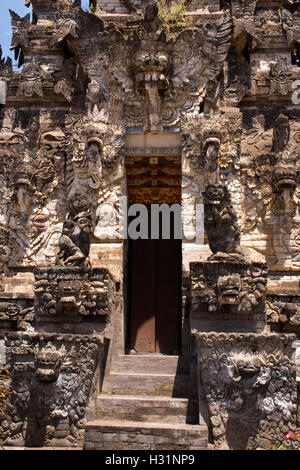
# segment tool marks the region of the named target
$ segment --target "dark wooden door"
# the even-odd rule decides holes
[[[144,240],[129,240],[129,264],[130,286],[129,300],[130,320],[130,349],[134,349],[140,353],[146,352],[173,353],[179,350],[179,342],[181,275],[181,241],[172,239]]]

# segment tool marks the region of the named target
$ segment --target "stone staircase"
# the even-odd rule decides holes
[[[119,356],[113,361],[112,370],[105,376],[101,393],[96,400],[95,419],[87,423],[84,449],[89,450],[202,450],[207,448],[207,427],[199,425],[198,408],[197,399],[191,399],[189,391],[190,385],[189,369],[181,360],[179,356],[148,354],[150,355],[129,355]]]

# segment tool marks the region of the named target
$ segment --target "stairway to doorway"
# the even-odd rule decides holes
[[[189,367],[182,361],[180,356],[153,354],[145,355],[122,355],[115,358],[110,372],[105,376],[101,393],[96,400],[96,407],[95,418],[87,423],[84,448],[88,450],[205,450],[207,445],[207,427],[199,424],[197,399],[191,397]]]

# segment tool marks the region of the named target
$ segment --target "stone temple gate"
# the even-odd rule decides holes
[[[169,450],[240,449],[262,449],[299,425],[297,384],[300,329],[300,54],[300,3],[292,0],[156,0],[93,0],[85,11],[80,0],[28,0],[24,3],[33,11],[23,18],[10,10],[13,30],[11,46],[20,67],[14,71],[10,59],[0,59],[1,120],[0,125],[0,346],[2,366],[9,370],[10,412],[0,420],[5,447]],[[135,239],[122,236],[121,218],[134,203],[146,206],[180,204],[182,237]],[[197,238],[197,210],[203,208],[204,240]]]

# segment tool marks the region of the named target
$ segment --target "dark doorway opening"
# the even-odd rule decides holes
[[[128,348],[138,353],[179,354],[181,333],[180,323],[181,313],[181,240],[175,239],[172,230],[170,239],[162,239],[161,234],[159,239],[139,239],[135,240],[129,239],[128,261],[129,287],[129,309]]]

